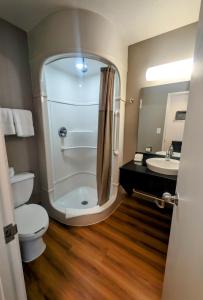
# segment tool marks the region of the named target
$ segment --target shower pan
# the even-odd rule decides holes
[[[46,160],[49,167],[49,171],[47,175],[50,187],[48,193],[49,197],[48,201],[43,201],[50,215],[64,224],[77,225],[87,225],[98,222],[105,218],[115,209],[118,204],[116,201],[118,189],[119,147],[120,85],[119,74],[115,67],[111,66],[115,70],[113,100],[112,156],[109,199],[105,204],[99,205],[98,201],[97,182],[96,178],[97,170],[97,152],[99,107],[101,68],[110,66],[109,62],[97,58],[87,57],[82,55],[74,57],[62,57],[45,63],[42,70],[41,87],[43,91],[42,103],[43,111],[44,134],[46,137]]]

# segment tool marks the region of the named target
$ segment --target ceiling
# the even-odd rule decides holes
[[[51,13],[55,12],[68,7],[83,8],[100,14],[114,23],[122,35],[126,44],[129,45],[146,39],[175,29],[189,24],[198,21],[198,18],[201,0],[0,0],[0,17],[27,31],[31,30],[38,22]]]

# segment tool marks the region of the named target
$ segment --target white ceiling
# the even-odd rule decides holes
[[[27,31],[33,28],[38,22],[51,13],[69,7],[81,8],[96,12],[113,22],[124,37],[124,41],[129,45],[183,26],[198,21],[198,18],[201,0],[0,0],[0,17],[1,17]]]

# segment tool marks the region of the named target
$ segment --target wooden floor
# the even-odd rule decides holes
[[[164,213],[153,204],[125,196],[120,196],[123,198],[123,202],[116,212],[107,220],[99,224],[87,227],[68,227],[51,220],[49,228],[45,237],[47,248],[44,254],[34,262],[24,265],[24,269],[28,300],[83,300],[122,299],[151,300],[160,299],[161,295],[162,285],[171,219],[170,213]]]

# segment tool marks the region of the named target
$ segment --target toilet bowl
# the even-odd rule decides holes
[[[17,174],[10,178],[12,188],[14,205],[15,209],[15,217],[19,236],[21,252],[22,260],[25,262],[29,262],[39,257],[45,250],[46,246],[42,238],[48,227],[49,223],[49,219],[48,215],[46,211],[42,206],[35,204],[26,204],[30,198],[33,189],[34,179],[34,174],[30,173],[20,173],[22,174]]]

